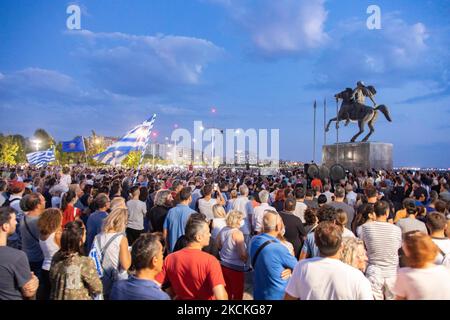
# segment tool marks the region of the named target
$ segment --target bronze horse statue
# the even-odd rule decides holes
[[[364,132],[364,127],[367,122],[370,132],[361,141],[366,142],[373,133],[375,131],[374,124],[378,116],[378,111],[381,111],[389,122],[392,122],[388,108],[384,105],[380,105],[374,108],[358,103],[352,98],[353,94],[353,90],[350,88],[345,88],[347,89],[335,95],[336,100],[342,99],[343,101],[337,117],[330,119],[326,128],[326,132],[328,133],[331,122],[336,121],[337,129],[339,126],[339,122],[345,120],[346,120],[345,126],[347,126],[350,121],[357,121],[359,128],[359,132],[351,138],[351,142],[355,142],[358,137]]]

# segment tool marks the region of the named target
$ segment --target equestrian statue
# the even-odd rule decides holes
[[[326,128],[326,132],[328,132],[330,125],[334,120],[336,123],[336,128],[339,128],[339,122],[345,120],[345,127],[352,121],[357,122],[359,127],[359,132],[351,138],[351,142],[355,142],[358,137],[364,132],[364,127],[367,122],[370,131],[361,141],[366,142],[375,130],[374,125],[378,115],[378,111],[381,111],[389,122],[392,122],[388,108],[384,105],[377,105],[374,99],[376,92],[375,88],[372,86],[366,86],[362,81],[358,81],[357,86],[354,90],[349,88],[335,95],[336,101],[343,100],[337,117],[330,119]],[[374,107],[370,107],[364,104],[367,96],[373,103]]]

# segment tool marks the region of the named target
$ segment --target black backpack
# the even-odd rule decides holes
[[[8,207],[13,203],[16,201],[21,201],[19,200],[21,199],[17,198],[10,200],[10,197],[8,197],[4,203],[3,202],[2,207]]]

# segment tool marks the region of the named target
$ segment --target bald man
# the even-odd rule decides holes
[[[279,300],[283,299],[286,286],[291,273],[297,262],[293,255],[290,254],[288,250],[276,237],[283,231],[283,224],[282,219],[276,211],[270,210],[266,210],[263,219],[263,233],[253,238],[250,245],[250,255],[254,272],[254,288],[253,295],[255,300]]]

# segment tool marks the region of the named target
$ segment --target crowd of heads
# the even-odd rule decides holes
[[[279,213],[295,213],[298,202],[314,201],[318,206],[308,206],[302,216],[304,227],[315,235],[313,239],[321,257],[334,257],[365,273],[368,258],[364,242],[357,237],[345,237],[347,225],[355,235],[359,227],[374,221],[393,223],[398,212],[404,211],[402,218],[410,217],[425,222],[428,233],[411,231],[403,234],[402,252],[406,265],[412,268],[422,268],[435,260],[440,251],[429,235],[440,231],[447,237],[450,203],[449,184],[449,173],[398,171],[372,171],[349,173],[341,181],[321,180],[321,186],[312,186],[310,177],[301,169],[281,169],[276,175],[264,176],[256,169],[247,170],[235,169],[143,169],[139,172],[120,168],[62,167],[52,166],[44,168],[4,166],[0,168],[0,192],[4,198],[0,212],[0,223],[2,230],[8,237],[16,233],[16,226],[21,223],[18,214],[39,216],[37,227],[42,240],[55,233],[60,233],[59,256],[69,258],[75,254],[88,256],[90,248],[86,248],[87,221],[94,212],[108,212],[101,225],[101,233],[127,233],[129,220],[128,200],[140,200],[150,209],[156,207],[169,209],[179,205],[190,205],[193,200],[193,192],[199,189],[202,199],[217,199],[221,193],[226,194],[227,204],[217,203],[211,206],[212,220],[223,220],[223,225],[233,229],[240,229],[247,214],[227,205],[242,196],[254,202],[254,207],[264,204],[273,206],[275,210],[267,209],[262,218],[262,233],[270,234],[283,241],[286,227]],[[130,246],[131,267],[128,272],[135,274],[149,269],[156,274],[161,272],[167,251],[167,240],[162,233],[146,228],[146,232],[142,233]],[[212,223],[202,212],[191,213],[186,223],[182,248],[187,246],[203,248],[211,244]],[[332,202],[345,202],[356,210],[353,218],[343,209],[330,205],[330,196]],[[80,214],[63,225],[69,208],[78,208]],[[15,206],[12,202],[14,197],[20,198]],[[306,234],[300,241],[306,241]],[[251,232],[250,237],[258,234]]]

